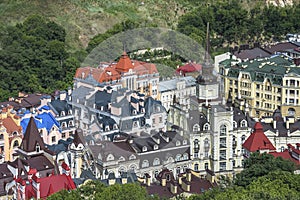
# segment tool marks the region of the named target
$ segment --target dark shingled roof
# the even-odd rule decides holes
[[[44,151],[45,147],[43,140],[40,135],[33,117],[31,117],[27,127],[26,130],[25,134],[20,147],[23,150],[27,152],[31,152],[35,151],[36,145],[37,144],[39,144],[42,151],[43,149]]]

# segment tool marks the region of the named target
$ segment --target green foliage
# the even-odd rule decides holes
[[[215,188],[200,195],[192,195],[188,200],[204,200],[208,199],[221,200],[225,200],[230,199],[237,200],[241,199],[246,200],[279,200],[300,199],[300,175],[293,174],[295,167],[294,163],[280,158],[275,158],[269,154],[265,154],[253,153],[245,162],[245,169],[241,173],[237,175],[233,182],[231,182],[225,178],[221,178],[220,183],[221,183],[220,187]]]
[[[47,20],[40,16],[36,15],[32,15],[25,20],[24,23],[13,26],[9,26],[5,29],[3,29],[0,38],[1,49],[0,50],[0,55],[1,87],[0,100],[5,100],[10,96],[15,96],[19,91],[31,93],[36,92],[43,92],[50,93],[57,89],[66,89],[67,86],[71,84],[76,68],[79,64],[76,58],[70,56],[66,49],[65,39],[66,35],[65,31],[62,27],[55,23]]]
[[[276,158],[273,156],[269,154],[264,153],[260,154],[257,152],[251,154],[250,158],[246,159],[244,165],[245,169],[240,173],[236,175],[235,184],[239,186],[246,186],[248,185],[259,177],[266,175],[271,172],[274,171],[278,170],[292,172],[295,170],[295,165],[292,161],[285,160],[280,157]]]
[[[53,200],[58,200],[62,199],[67,200],[75,199],[108,200],[157,200],[160,198],[156,196],[149,196],[146,191],[146,189],[138,184],[133,184],[135,183],[121,185],[117,184],[111,186],[107,186],[102,183],[98,181],[90,181],[75,190],[68,192],[64,190],[54,194],[46,199]]]
[[[293,33],[298,31],[300,25],[299,16],[299,4],[292,7],[286,7],[264,6],[259,3],[255,3],[253,7],[249,9],[243,5],[243,1],[233,0],[231,1],[219,1],[211,4],[203,3],[190,12],[180,17],[178,23],[177,30],[193,38],[198,41],[203,41],[207,22],[210,22],[211,28],[213,35],[212,42],[215,48],[233,44],[253,43],[257,41],[264,42],[271,40],[280,40],[288,33]]]

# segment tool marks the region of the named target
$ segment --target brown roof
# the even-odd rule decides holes
[[[265,50],[273,54],[273,53],[277,52],[281,52],[286,50],[289,49],[293,49],[298,47],[298,46],[290,42],[283,42],[281,43],[280,43],[273,45],[269,47],[264,48],[264,50]]]
[[[78,146],[81,142],[81,144],[85,144],[83,143],[83,139],[82,130],[81,129],[77,129],[75,132],[73,143],[76,145],[74,146]]]
[[[37,144],[39,144],[41,149],[44,150],[45,148],[45,146],[43,140],[40,135],[36,125],[33,117],[31,117],[27,127],[26,130],[25,134],[20,147],[23,150],[27,152],[31,152],[35,151],[36,145]]]
[[[22,127],[17,125],[15,122],[11,117],[6,117],[8,118],[2,119],[3,125],[6,129],[7,133],[12,133],[16,131],[17,132],[21,133],[22,131]]]

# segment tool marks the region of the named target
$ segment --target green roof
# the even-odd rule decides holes
[[[251,75],[251,80],[254,81],[263,82],[265,78],[269,78],[272,83],[272,84],[281,85],[282,81],[282,79],[287,73],[291,73],[292,72],[300,75],[300,68],[295,66],[293,62],[289,60],[282,56],[274,56],[270,58],[264,58],[243,62],[238,63],[230,68],[228,73],[227,76],[237,78],[240,72],[247,72]]]

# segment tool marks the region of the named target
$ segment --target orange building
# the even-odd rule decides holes
[[[23,137],[22,132],[22,128],[20,125],[20,121],[21,121],[20,117],[16,115],[16,112],[11,105],[6,107],[2,108],[0,118],[0,149],[1,161],[13,161],[13,158],[12,153],[13,155],[15,149],[20,146]]]
[[[157,85],[159,81],[159,74],[155,64],[143,62],[135,60],[130,59],[126,52],[123,52],[118,62],[106,63],[101,63],[97,68],[89,67],[84,67],[78,68],[75,75],[75,79],[76,87],[80,87],[82,85],[89,87],[97,85],[109,85],[116,89],[124,88],[124,87],[128,88],[132,90],[138,90],[149,95],[156,97],[157,95]]]

